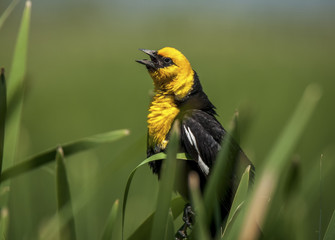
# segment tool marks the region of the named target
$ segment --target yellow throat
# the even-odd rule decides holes
[[[191,92],[194,81],[194,72],[189,62],[183,54],[174,48],[167,47],[157,51],[158,56],[171,58],[174,64],[167,67],[159,68],[154,71],[148,71],[153,80],[155,88],[155,94],[150,105],[148,117],[149,143],[150,146],[157,146],[161,149],[165,149],[167,145],[168,141],[166,137],[169,132],[176,117],[180,111],[176,105],[175,100],[181,100],[187,96]]]
[[[165,149],[168,142],[169,141],[165,139],[170,129],[175,118],[179,112],[179,110],[174,102],[174,96],[165,94],[159,90],[154,97],[149,109],[148,119],[149,141],[150,146],[157,146],[162,149]]]

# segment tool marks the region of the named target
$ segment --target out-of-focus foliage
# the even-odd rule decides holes
[[[57,144],[91,135],[116,129],[128,128],[132,133],[130,137],[94,150],[66,158],[66,169],[73,202],[77,239],[98,239],[103,231],[111,208],[116,199],[122,199],[127,179],[132,169],[145,159],[146,137],[146,117],[152,83],[144,68],[133,60],[145,57],[137,48],[158,49],[165,46],[176,47],[186,55],[199,76],[205,91],[216,107],[221,123],[227,127],[236,108],[247,109],[252,113],[247,131],[240,125],[241,146],[259,170],[292,113],[306,86],[310,83],[317,83],[322,87],[323,95],[318,106],[294,151],[301,167],[299,186],[301,212],[291,221],[300,221],[306,237],[314,239],[319,236],[320,206],[322,210],[321,237],[325,232],[334,208],[335,195],[332,184],[334,180],[335,134],[332,127],[335,120],[334,104],[335,100],[334,90],[335,21],[334,12],[335,6],[326,1],[317,4],[312,1],[297,1],[293,4],[288,1],[272,5],[260,0],[254,4],[242,1],[221,3],[217,0],[213,3],[194,1],[158,1],[154,3],[149,1],[33,1],[30,28],[24,98],[19,143],[14,164]],[[55,164],[51,164],[12,180],[9,202],[9,218],[8,233],[9,239],[37,239],[41,231],[57,210],[55,174]],[[142,167],[136,172],[130,189],[126,213],[125,236],[129,236],[154,211],[158,190],[157,178],[151,174],[148,167]],[[20,1],[0,29],[0,67],[5,67],[8,81],[18,31],[24,3]],[[86,207],[76,211],[76,197],[95,192]],[[115,221],[113,239],[121,239],[121,221]],[[319,158],[323,153],[321,199],[319,176]],[[0,2],[0,16],[12,1],[4,0]],[[286,206],[285,210],[293,214],[297,201]],[[241,118],[247,112],[240,111]],[[182,223],[176,221],[176,228]],[[275,219],[280,223],[285,219]]]

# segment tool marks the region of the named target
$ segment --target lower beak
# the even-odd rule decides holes
[[[141,60],[134,60],[137,62],[145,65],[149,68],[155,68],[155,66],[153,62],[149,60],[145,59]]]

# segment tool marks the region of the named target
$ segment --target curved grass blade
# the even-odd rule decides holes
[[[114,203],[111,209],[110,213],[106,222],[106,224],[102,235],[101,240],[111,240],[112,238],[113,229],[115,224],[119,207],[119,200],[117,199]]]
[[[255,190],[248,206],[241,233],[238,239],[257,239],[259,234],[259,227],[257,223],[261,226],[265,220],[269,206],[268,199],[271,199],[272,195],[275,191],[280,176],[288,163],[290,159],[289,157],[299,139],[321,96],[321,89],[316,85],[309,85],[306,89],[302,98],[290,120],[283,131],[276,144],[268,156],[263,173],[255,186]]]
[[[248,166],[245,171],[241,178],[241,180],[237,189],[231,208],[230,212],[228,216],[226,225],[223,232],[222,237],[224,239],[234,239],[234,237],[229,236],[230,232],[234,232],[234,228],[238,230],[239,228],[233,223],[236,223],[236,218],[239,216],[241,208],[244,204],[247,198],[249,186],[249,181],[250,177],[249,176],[251,168],[251,166]]]
[[[132,235],[126,239],[128,240],[147,239],[151,238],[150,237],[154,215],[156,213],[152,213],[135,231],[131,234]],[[173,199],[170,204],[173,217],[173,219],[175,219],[182,213],[184,208],[185,202],[182,198],[183,197],[178,197],[174,199]]]
[[[64,240],[68,239],[75,240],[76,238],[75,224],[73,215],[72,204],[71,199],[70,188],[66,171],[64,157],[64,153],[62,148],[58,147],[56,154],[56,176],[57,196],[57,200],[59,219],[60,223],[64,222],[63,226],[59,224],[60,227],[59,232],[60,239],[64,239]],[[62,216],[61,210],[64,206],[68,206],[71,217],[69,221]]]
[[[31,1],[27,1],[25,7],[17,40],[15,48],[13,60],[11,70],[9,76],[9,80],[7,86],[7,106],[15,102],[15,109],[7,109],[7,112],[11,111],[11,114],[7,114],[6,120],[5,133],[4,151],[3,166],[3,170],[11,166],[12,166],[15,156],[16,150],[18,143],[18,138],[20,126],[22,107],[23,103],[24,87],[23,88],[26,71],[26,65],[28,42],[28,37],[30,21],[31,5]]]
[[[2,14],[0,17],[0,29],[1,29],[4,23],[11,13],[19,1],[20,0],[13,0]]]
[[[62,148],[66,157],[88,149],[96,147],[100,145],[115,141],[129,134],[129,130],[123,129],[125,130],[118,130],[96,135],[68,143],[62,145]],[[11,178],[16,177],[19,175],[35,169],[43,165],[55,160],[55,156],[56,148],[52,148],[50,149],[38,154],[3,171],[2,176],[1,174],[0,183]]]
[[[133,169],[129,176],[127,181],[123,199],[122,214],[122,240],[124,236],[124,228],[125,216],[125,212],[128,198],[129,188],[130,190],[130,185],[134,176],[134,175],[138,168],[152,161],[165,159],[166,158],[166,154],[164,153],[158,153],[148,158],[143,161]]]
[[[133,169],[128,178],[126,185],[123,199],[122,214],[122,239],[124,236],[124,230],[125,214],[128,196],[129,191],[131,182],[132,182],[133,177],[138,168],[150,162],[158,160],[165,160],[167,155],[165,153],[161,152],[162,153],[155,154],[148,158],[143,161]],[[187,157],[185,153],[178,153],[177,155],[177,159],[180,160],[191,160],[191,159]]]
[[[210,239],[209,235],[210,236],[206,222],[208,218],[206,215],[207,215],[202,197],[201,196],[199,184],[199,178],[197,174],[195,173],[190,173],[189,178],[189,184],[191,193],[193,208],[194,206],[197,215],[195,224],[194,229],[195,233],[192,232],[192,236],[196,239],[203,240]]]
[[[4,147],[4,143],[5,125],[5,121],[7,108],[6,99],[7,96],[6,85],[5,77],[4,68],[1,68],[0,77],[0,175],[1,177],[2,167],[3,155]]]
[[[165,239],[167,229],[170,204],[177,168],[177,161],[176,159],[179,146],[179,122],[176,121],[172,128],[172,132],[167,151],[167,159],[162,163],[161,176],[158,195],[157,199],[156,212],[154,218],[152,230],[151,235],[151,240],[161,239]]]

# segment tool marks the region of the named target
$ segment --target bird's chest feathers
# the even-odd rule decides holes
[[[175,118],[179,112],[179,110],[176,105],[174,101],[174,97],[171,95],[164,94],[158,92],[154,97],[151,103],[149,110],[148,119],[148,123],[149,145],[152,147],[158,146],[161,149],[165,149],[166,145],[167,145],[168,141],[166,137],[170,130],[172,125]]]

